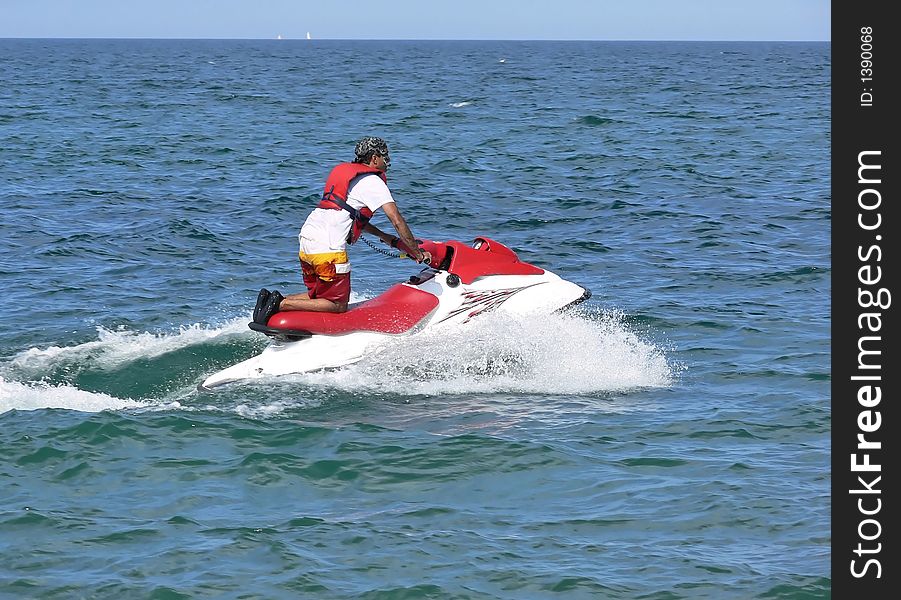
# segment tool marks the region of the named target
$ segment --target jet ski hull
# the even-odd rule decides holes
[[[262,353],[210,376],[200,384],[199,389],[208,390],[228,383],[336,368],[357,362],[379,345],[399,336],[415,335],[427,329],[463,326],[479,315],[495,311],[515,315],[546,315],[566,309],[591,297],[589,290],[549,272],[517,261],[510,273],[479,275],[472,269],[462,277],[453,272],[439,268],[428,268],[405,283],[395,285],[379,297],[350,306],[347,312],[339,314],[300,312],[285,312],[274,315],[265,326],[251,324],[251,328],[269,335],[272,341]],[[493,246],[516,256],[509,249],[495,242]],[[491,270],[504,270],[492,265]]]

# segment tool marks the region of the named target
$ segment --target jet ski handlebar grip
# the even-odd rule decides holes
[[[408,246],[401,240],[395,237],[396,241],[392,246],[398,249],[403,253],[412,258],[418,254],[415,249]],[[419,243],[419,239],[415,241]]]

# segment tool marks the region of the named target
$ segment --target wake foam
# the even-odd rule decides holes
[[[103,369],[116,368],[136,360],[158,357],[190,346],[210,342],[245,333],[252,335],[247,327],[248,317],[235,319],[218,328],[195,324],[181,327],[178,331],[166,333],[136,332],[125,329],[109,330],[102,327],[97,328],[98,336],[96,340],[72,346],[53,346],[43,349],[31,348],[14,356],[9,365],[15,372],[27,378],[40,377],[47,372],[70,365],[90,365],[94,368]]]
[[[104,410],[180,408],[179,402],[163,398],[143,401],[120,398],[113,394],[83,390],[73,383],[83,373],[101,374],[129,368],[131,363],[157,358],[196,345],[226,343],[240,335],[255,336],[247,327],[248,316],[231,320],[219,327],[196,324],[181,327],[176,331],[155,333],[130,331],[124,328],[113,330],[98,327],[96,340],[68,346],[53,346],[22,351],[0,366],[0,413],[13,409],[32,410],[47,408],[60,408],[96,413]],[[182,398],[186,393],[175,393]],[[167,373],[160,373],[162,380]]]
[[[49,408],[57,408],[75,410],[85,412],[99,412],[105,410],[117,410],[149,407],[148,403],[138,401],[121,399],[105,394],[84,391],[68,385],[53,385],[37,382],[22,383],[7,381],[0,377],[0,414],[12,410],[33,410]]]
[[[340,370],[291,376],[297,381],[352,390],[365,390],[404,395],[429,395],[508,392],[542,394],[592,394],[669,386],[673,383],[675,370],[659,347],[641,337],[627,325],[621,313],[580,312],[568,315],[555,315],[534,319],[504,316],[499,313],[483,315],[468,326],[442,331],[429,331],[413,336],[394,339],[360,362]]]

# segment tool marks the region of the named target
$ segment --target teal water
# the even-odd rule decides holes
[[[7,295],[0,332],[0,598],[830,598],[830,306],[829,43],[668,43],[0,40],[0,280]],[[487,315],[474,327],[447,335],[405,339],[349,368],[199,392],[195,386],[211,373],[260,351],[266,343],[246,327],[258,288],[300,289],[295,236],[332,163],[347,159],[357,137],[383,135],[392,147],[391,188],[417,236],[440,240],[489,236],[510,246],[524,259],[592,289],[593,297],[575,314],[522,323]],[[353,249],[355,298],[369,298],[418,269],[361,247]]]

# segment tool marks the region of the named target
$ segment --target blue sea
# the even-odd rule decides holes
[[[0,333],[0,598],[181,599],[809,599],[830,597],[830,43],[105,40],[0,40]],[[519,322],[491,313],[442,336],[403,337],[351,367],[199,392],[196,385],[213,372],[261,352],[267,339],[247,328],[258,289],[302,292],[295,237],[332,165],[351,158],[354,144],[364,134],[385,137],[392,151],[389,185],[416,237],[440,240],[489,237],[510,246],[523,259],[589,288],[594,296],[572,313]],[[414,263],[383,256],[360,244],[352,248],[354,300],[368,299],[420,270]],[[380,212],[374,223],[392,230]]]

